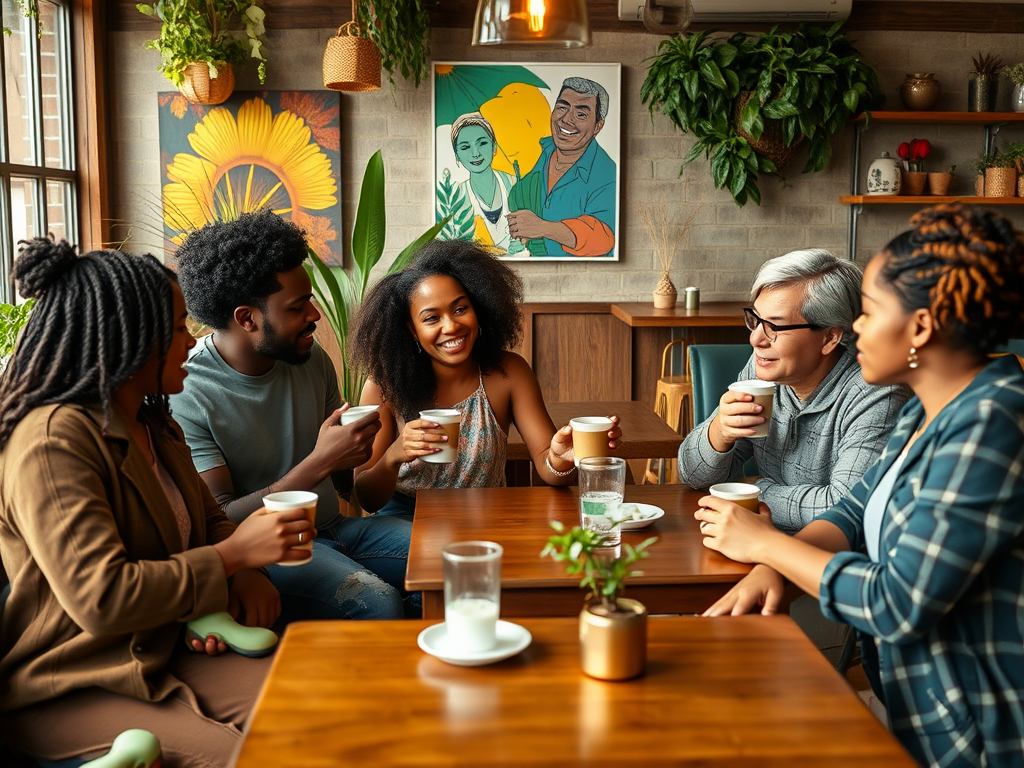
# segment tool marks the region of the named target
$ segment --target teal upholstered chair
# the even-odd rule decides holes
[[[739,373],[744,367],[752,354],[752,347],[748,344],[691,344],[688,349],[693,389],[693,419],[695,427],[710,417],[718,405],[720,398],[730,384],[736,381]],[[758,475],[756,462],[752,457],[744,467],[744,476],[751,477]]]

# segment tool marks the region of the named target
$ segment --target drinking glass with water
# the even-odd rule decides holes
[[[626,465],[624,459],[616,457],[592,457],[580,459],[579,470],[580,514],[582,527],[602,533],[606,538],[607,546],[612,547],[619,545],[621,538],[619,522],[619,508],[623,500],[624,493]]]

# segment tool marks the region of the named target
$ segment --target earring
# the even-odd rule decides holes
[[[917,369],[919,366],[917,351],[915,347],[911,347],[909,352],[908,359],[908,365],[910,369]]]
[[[482,326],[478,326],[478,328],[477,339],[482,338],[483,334],[483,330]]]
[[[416,345],[418,353],[422,353],[422,348],[418,340],[414,339],[414,342]]]

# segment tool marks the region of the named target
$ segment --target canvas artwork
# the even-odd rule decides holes
[[[621,64],[543,63],[506,64],[451,62],[433,63],[433,106],[436,221],[450,217],[439,238],[473,240],[508,260],[618,260],[618,204],[621,120]]]
[[[327,265],[342,265],[341,233],[339,93],[322,91],[237,92],[220,106],[190,104],[177,91],[158,94],[161,158],[162,214],[166,250],[171,254],[189,232],[213,220],[232,220],[242,213],[268,207],[305,230],[308,243]]]

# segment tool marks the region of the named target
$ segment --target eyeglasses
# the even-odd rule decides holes
[[[754,311],[753,307],[743,307],[743,314],[746,327],[753,332],[761,324],[763,331],[770,342],[774,342],[777,338],[778,332],[801,329],[807,329],[820,330],[823,326],[811,324],[778,325],[767,320],[760,318]]]

